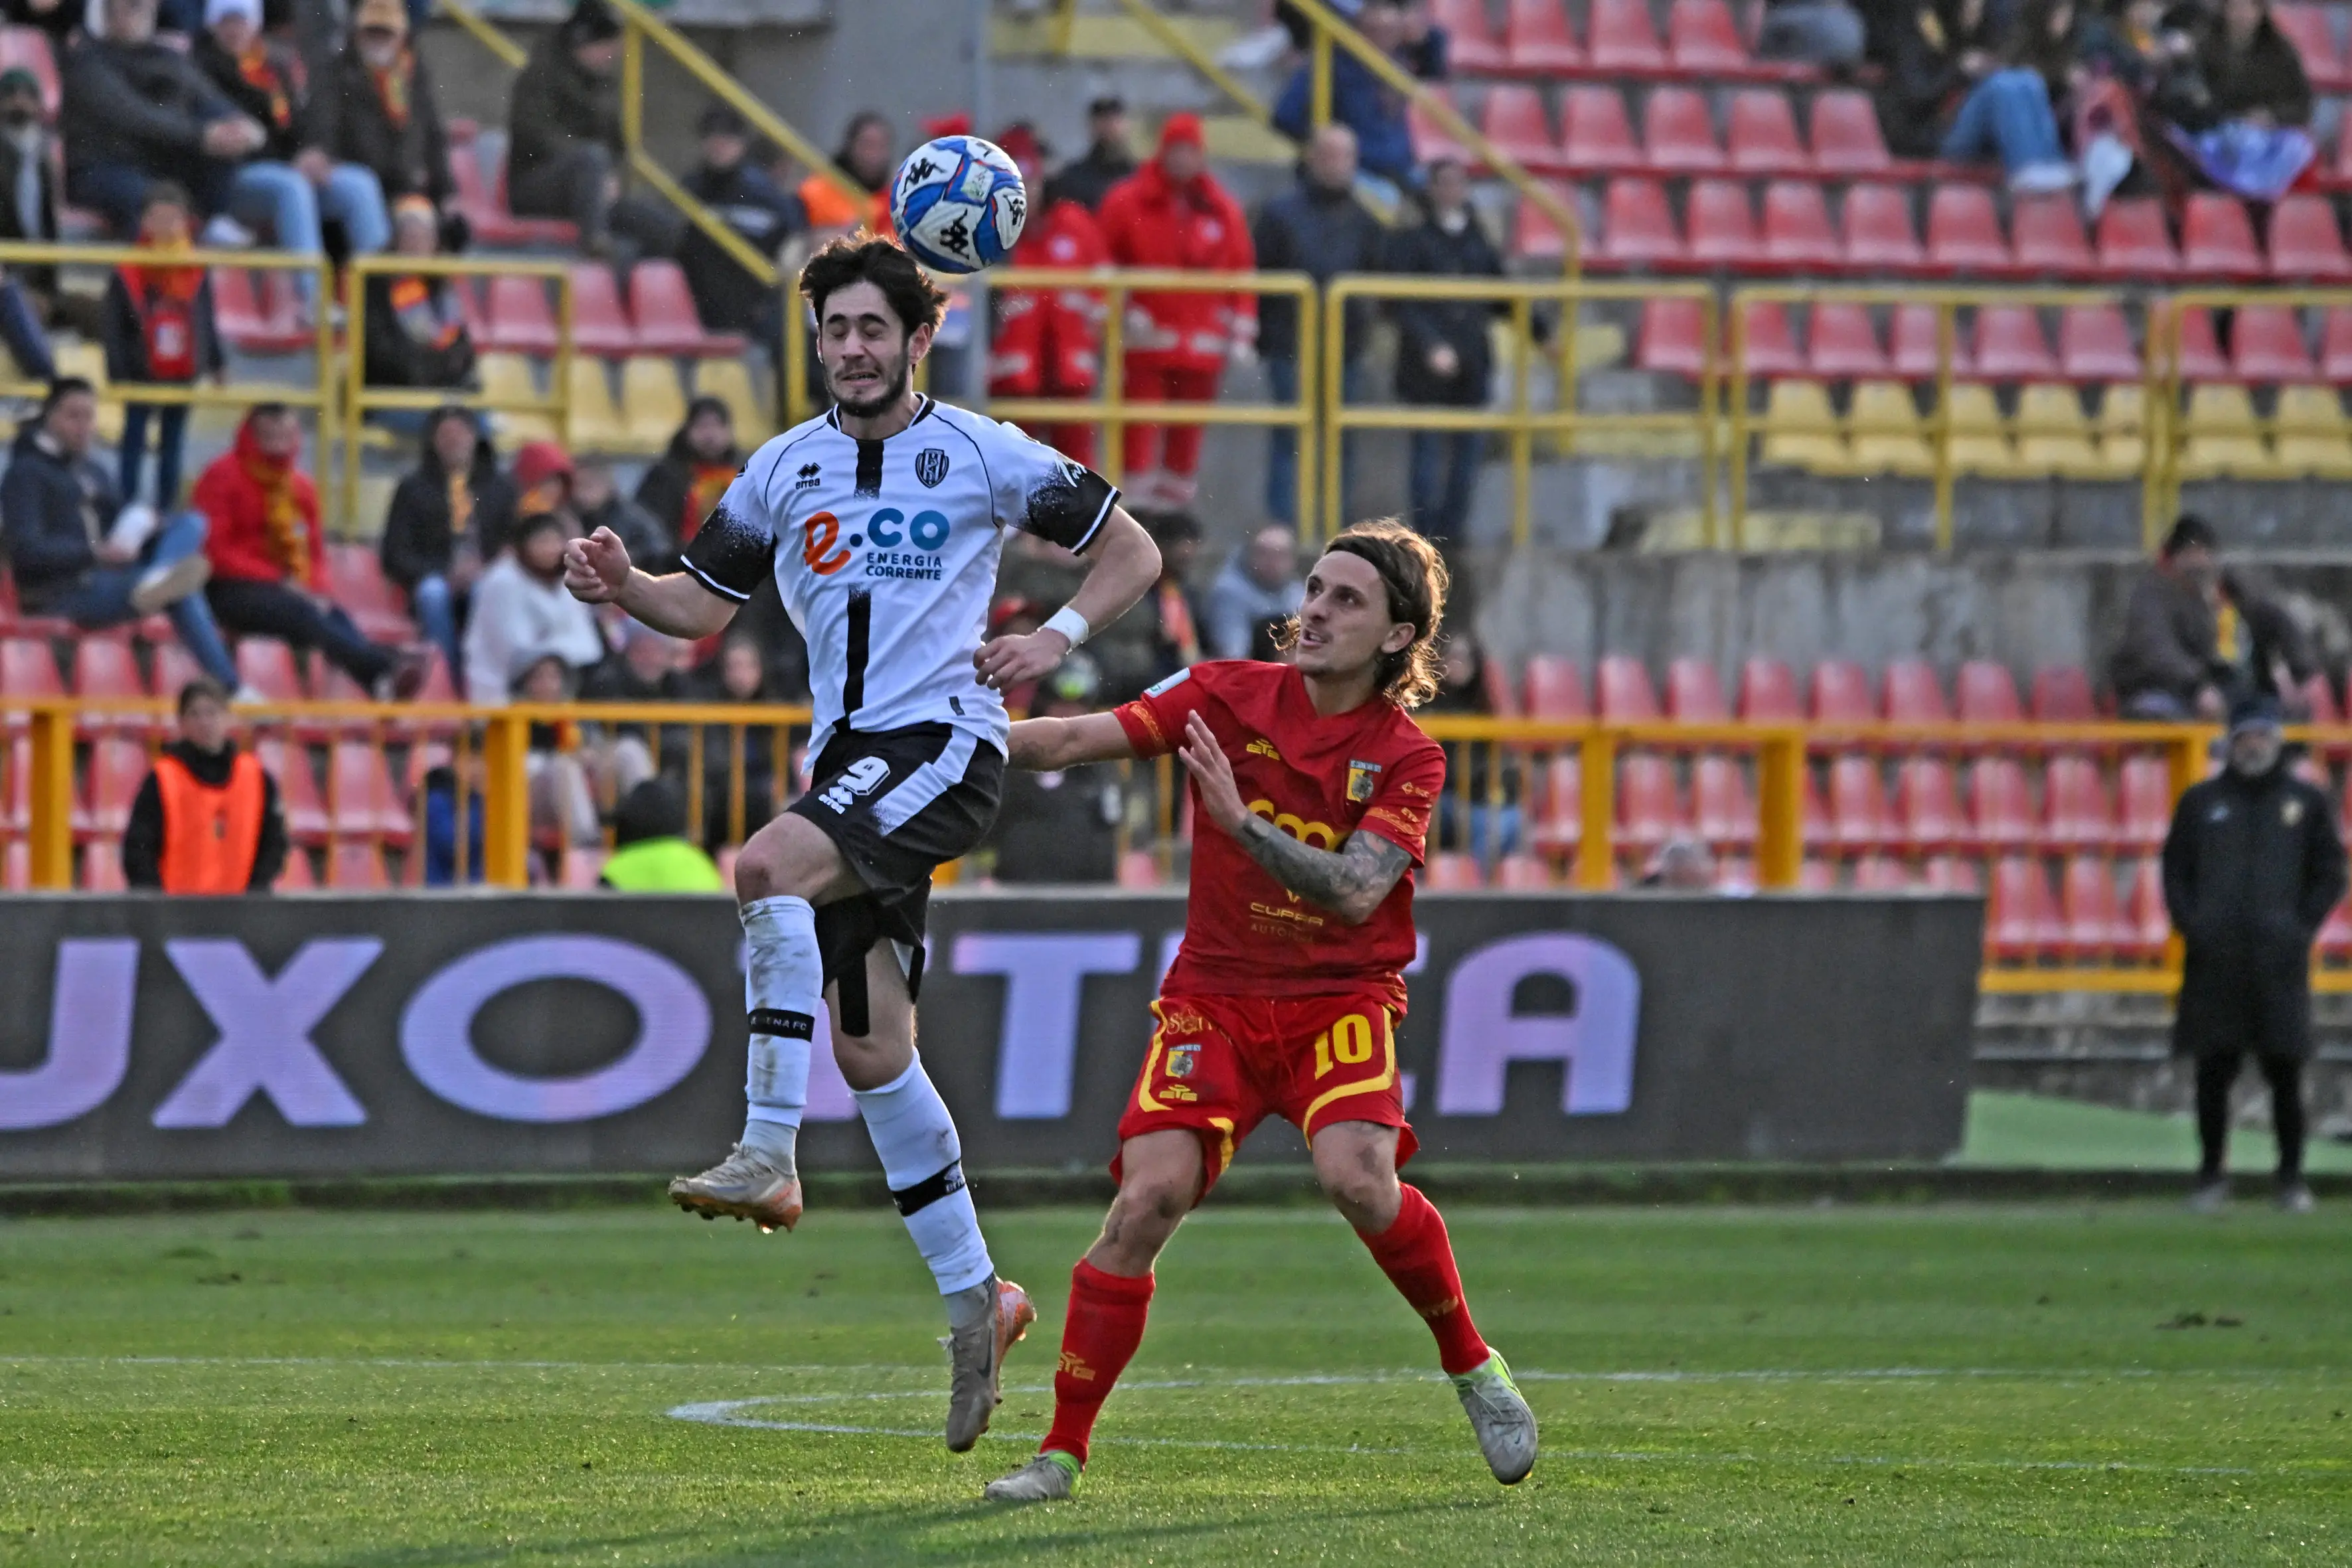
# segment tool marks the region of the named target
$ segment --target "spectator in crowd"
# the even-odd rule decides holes
[[[89,382],[68,377],[53,383],[37,416],[19,426],[0,487],[0,526],[21,607],[26,614],[63,617],[81,629],[96,629],[167,612],[181,640],[206,674],[227,689],[236,686],[236,668],[201,590],[212,570],[205,553],[206,523],[197,512],[183,512],[148,531],[155,515],[142,508],[131,517],[105,469],[92,458],[99,403]]]
[[[1999,161],[2013,195],[2044,194],[2068,189],[2077,177],[2061,142],[2056,110],[2076,60],[2074,0],[2026,0],[2008,47],[1995,51],[1965,51],[1951,65],[1970,83],[1943,133],[1939,156],[1953,163]],[[1988,0],[1959,0],[1958,33],[1975,31],[1966,26],[1970,13],[1982,13]]]
[[[614,850],[604,864],[599,885],[615,891],[636,893],[725,893],[730,888],[709,856],[686,837],[688,824],[686,804],[677,785],[667,780],[649,779],[637,784],[622,797],[614,816]]]
[[[481,431],[471,410],[448,404],[426,416],[418,463],[394,489],[378,548],[384,575],[406,595],[411,611],[426,637],[442,651],[454,679],[461,678],[465,666],[458,631],[470,591],[487,557],[496,552],[483,541],[506,535],[516,505],[513,488],[499,469],[495,449]]]
[[[1498,747],[1485,742],[1448,742],[1446,781],[1439,802],[1438,847],[1472,853],[1489,873],[1499,858],[1519,849],[1522,831],[1518,771],[1502,764]],[[1422,710],[1430,713],[1493,716],[1494,709],[1485,678],[1484,655],[1474,637],[1465,632],[1448,635],[1444,647],[1438,693]]]
[[[2347,891],[2347,864],[2327,792],[2296,776],[2283,747],[2278,705],[2267,696],[2247,695],[2231,711],[2226,770],[2189,788],[2179,802],[2162,853],[2166,906],[2187,947],[2173,1039],[2176,1053],[2194,1058],[2201,1162],[2192,1207],[2217,1212],[2229,1199],[2224,1170],[2231,1088],[2251,1051],[2270,1088],[2278,1150],[2276,1201],[2289,1212],[2307,1212],[2313,1202],[2301,1173],[2305,1134],[2301,1071],[2310,1054],[2310,950],[2326,916]]]
[[[1865,30],[1861,14],[1844,0],[1767,0],[1757,44],[1757,55],[1761,59],[1784,60],[1843,68],[1860,65],[1864,52]]]
[[[422,784],[424,798],[424,884],[430,888],[484,882],[487,804],[484,790],[485,765],[478,743],[460,749],[452,761],[436,765],[427,772]],[[459,801],[462,795],[466,825],[463,838],[463,876],[460,872]]]
[[[2228,709],[2228,666],[2219,654],[2215,604],[2218,576],[2214,531],[2200,517],[2182,515],[2163,542],[2158,560],[2134,586],[2126,605],[2124,633],[2110,665],[2110,679],[2125,718],[2178,721],[2193,718],[2218,722]]]
[[[1164,121],[1157,155],[1105,195],[1099,219],[1110,258],[1116,266],[1205,271],[1251,269],[1255,260],[1245,218],[1239,205],[1208,171],[1201,122],[1197,115],[1177,112]],[[1255,356],[1257,301],[1249,294],[1141,292],[1129,297],[1123,395],[1134,402],[1207,402],[1214,400],[1222,367],[1228,357],[1244,363]],[[1193,500],[1202,432],[1201,426],[1129,425],[1124,435],[1125,489],[1134,505],[1184,507]]]
[[[1401,300],[1389,307],[1399,329],[1395,393],[1401,404],[1476,408],[1486,405],[1491,368],[1488,327],[1500,303],[1470,300]],[[1466,171],[1450,159],[1432,164],[1426,184],[1424,222],[1394,237],[1389,269],[1425,277],[1502,277],[1502,260],[1469,204]],[[1486,437],[1481,431],[1415,431],[1411,437],[1410,486],[1412,524],[1423,534],[1450,545],[1461,541]]]
[[[2174,17],[2189,35],[2170,40],[2190,68],[2186,85],[2157,106],[2179,127],[2189,163],[2210,184],[2252,201],[2275,201],[2298,181],[2318,155],[2309,130],[2315,98],[2298,50],[2273,24],[2266,0],[2220,0],[2219,4]]]
[[[812,173],[801,182],[796,192],[815,244],[862,226],[880,235],[892,232],[889,207],[889,187],[896,171],[895,137],[888,117],[869,109],[852,116],[832,162],[866,194],[862,201],[852,197],[822,174]]]
[[[1199,521],[1187,511],[1146,511],[1139,518],[1160,550],[1161,572],[1154,589],[1091,639],[1087,647],[1100,673],[1106,701],[1128,701],[1160,680],[1200,661],[1203,655],[1199,632],[1200,617],[1186,579],[1199,551],[1202,534]]]
[[[609,459],[593,453],[583,455],[574,461],[570,500],[571,526],[583,536],[601,527],[609,528],[622,540],[633,562],[641,563],[646,571],[659,574],[677,571],[681,542],[677,534],[638,503],[620,494]]]
[[[1088,148],[1082,156],[1059,169],[1044,187],[1044,204],[1049,207],[1061,201],[1073,203],[1091,212],[1098,211],[1109,189],[1136,172],[1137,163],[1131,147],[1129,117],[1123,98],[1106,94],[1090,100],[1087,110]]]
[[[662,458],[647,468],[635,491],[635,501],[671,540],[671,552],[692,541],[743,465],[745,456],[736,444],[729,406],[719,398],[701,396],[690,402],[684,424],[674,433]]]
[[[2224,569],[2219,577],[2220,595],[2238,616],[2241,676],[2235,684],[2239,690],[2251,690],[2275,700],[2289,721],[2302,722],[2311,720],[2310,704],[2305,693],[2305,683],[2324,672],[2311,639],[2287,605],[2276,595],[2267,576],[2245,566]]]
[[[238,167],[231,183],[230,205],[242,223],[268,231],[278,249],[315,256],[323,251],[322,218],[340,223],[352,255],[382,251],[392,237],[384,195],[377,174],[363,163],[337,163],[306,142],[304,69],[291,51],[263,36],[261,0],[205,0],[205,28],[195,38],[190,57],[219,92],[264,132],[264,141],[252,157]],[[296,275],[297,287],[309,308],[316,309],[317,279],[305,273]]]
[[[579,692],[582,701],[639,704],[685,701],[693,696],[682,667],[688,645],[632,619],[624,626],[621,655],[604,659],[583,677]],[[658,772],[686,772],[691,733],[688,725],[672,726],[661,734],[658,763],[647,725],[634,721],[615,726],[596,725],[593,739],[598,781],[609,798],[619,798]]]
[[[1419,81],[1443,81],[1451,76],[1450,37],[1446,28],[1435,22],[1430,0],[1400,0],[1400,39],[1392,53],[1398,63]]]
[[[110,272],[105,308],[105,358],[110,383],[187,386],[207,377],[218,380],[225,366],[206,269],[199,266],[166,264],[120,267]],[[178,501],[188,404],[154,405],[128,401],[117,461],[120,489],[126,502],[139,499],[152,413],[157,427],[155,505],[167,511]],[[163,258],[190,248],[192,215],[188,195],[170,182],[157,181],[147,189],[137,245]]]
[[[460,296],[446,274],[415,272],[368,274],[364,297],[365,375],[370,385],[406,388],[461,389],[473,385],[478,359]],[[441,218],[425,196],[413,195],[401,197],[395,205],[395,252],[402,257],[430,258],[440,253]],[[375,418],[407,412],[381,410]]]
[[[367,691],[405,699],[413,695],[427,671],[425,659],[363,637],[347,612],[329,598],[324,544],[315,486],[299,466],[301,428],[285,404],[255,404],[241,424],[233,447],[204,470],[190,499],[207,521],[206,551],[213,569],[205,590],[215,618],[234,634],[276,637],[298,647],[316,647]]]
[[[526,511],[514,528],[510,549],[493,561],[475,583],[464,639],[466,689],[469,701],[478,706],[499,707],[510,700],[516,681],[532,662],[550,658],[561,658],[571,675],[593,667],[604,658],[606,649],[592,609],[562,590],[562,551],[572,534],[567,518],[552,510]]]
[[[307,116],[305,158],[335,168],[355,165],[373,171],[384,202],[422,195],[443,214],[454,210],[456,200],[447,134],[429,71],[410,45],[409,18],[399,0],[358,0],[349,40],[316,77]]]
[[[751,130],[741,115],[730,106],[717,104],[705,111],[698,124],[700,163],[682,178],[682,184],[753,251],[772,260],[778,257],[788,238],[808,226],[799,200],[778,187],[764,170],[749,160]],[[759,281],[699,227],[688,224],[678,245],[678,260],[704,327],[714,331],[754,332],[773,341],[766,326],[773,312],[774,289]]]
[[[1267,270],[1302,270],[1324,286],[1339,274],[1376,270],[1387,244],[1385,228],[1353,196],[1357,139],[1345,124],[1332,123],[1312,133],[1293,190],[1266,202],[1252,235],[1257,266]],[[1298,302],[1290,296],[1269,295],[1259,307],[1259,343],[1276,403],[1291,404],[1318,378],[1316,366],[1303,373],[1299,358]],[[1266,512],[1283,521],[1297,522],[1299,429],[1286,425],[1270,428],[1265,497]],[[1366,363],[1378,301],[1350,298],[1344,310],[1342,398],[1350,404],[1365,400],[1370,392]],[[1351,433],[1343,439],[1342,483],[1352,489],[1357,441]],[[1309,426],[1306,438],[1319,441],[1319,426]]]
[[[1296,615],[1304,600],[1304,583],[1297,563],[1297,537],[1288,526],[1271,524],[1263,527],[1230,557],[1210,586],[1203,604],[1204,645],[1209,657],[1220,659],[1250,658],[1261,640],[1264,628]]]
[[[0,241],[55,242],[58,236],[51,159],[56,149],[43,120],[40,87],[29,69],[12,68],[0,73]],[[0,335],[23,378],[51,382],[57,374],[44,326],[50,321],[68,321],[87,335],[97,336],[95,312],[64,307],[84,297],[61,293],[54,265],[19,265],[0,275]]]
[[[543,439],[527,442],[518,448],[509,472],[516,500],[512,516],[522,517],[542,512],[570,515],[574,461],[559,443]],[[484,538],[485,559],[495,557],[509,542],[506,537]]]
[[[205,214],[217,214],[226,205],[237,163],[261,150],[268,137],[261,124],[238,110],[186,55],[155,39],[156,0],[100,0],[104,34],[85,38],[64,56],[62,126],[68,197],[76,205],[97,209],[119,236],[139,233],[150,184],[167,180],[194,194]]]
[[[541,720],[530,723],[526,758],[530,842],[546,858],[541,870],[549,869],[566,847],[593,846],[601,841],[599,812],[585,763],[580,752],[578,726],[569,719],[553,723]],[[517,656],[508,685],[512,702],[543,708],[569,706],[576,693],[579,667],[567,652],[552,648],[526,649]]]
[[[1100,331],[1107,306],[1100,294],[1081,289],[992,289],[997,321],[990,342],[990,394],[991,397],[1087,399],[1097,395],[1100,374]],[[1092,270],[1108,263],[1108,251],[1093,214],[1076,201],[1050,196],[1044,204],[1034,204],[1011,264],[1021,268]],[[1025,122],[1010,126],[998,135],[998,143],[1017,163],[1030,190],[1053,189],[1043,179],[1046,150]],[[1040,433],[1045,442],[1076,461],[1093,468],[1096,460],[1096,428],[1081,422],[1044,426]]]
[[[177,698],[179,738],[163,749],[134,798],[121,847],[121,868],[128,887],[178,895],[212,895],[268,892],[287,859],[289,841],[278,784],[253,753],[240,751],[230,733],[229,690],[207,677],[184,685]]]
[[[1879,116],[1890,148],[1897,156],[1971,161],[1998,156],[2013,179],[2027,169],[2036,171],[2019,183],[2021,189],[2063,189],[2072,171],[2062,172],[2063,155],[2046,84],[2036,71],[2003,66],[2000,29],[1988,0],[1918,0],[1895,12],[1886,24],[1886,73],[1880,88]]]
[[[742,842],[766,824],[782,805],[779,785],[783,776],[777,725],[747,722],[740,731],[728,725],[709,724],[702,729],[704,783],[704,843],[713,850],[723,844]],[[772,705],[783,700],[773,689],[762,650],[754,637],[730,632],[706,678],[703,701],[720,704]],[[737,777],[736,744],[740,734],[740,824],[735,816]]]
[[[1125,802],[1118,763],[1088,763],[1052,772],[1007,771],[1001,808],[987,840],[995,848],[993,876],[1000,882],[1018,885],[1111,882],[1115,878]],[[1102,694],[1099,674],[1087,652],[1073,650],[1037,687],[1030,717],[1070,718],[1097,710]]]
[[[1416,171],[1405,98],[1349,51],[1334,47],[1330,60],[1330,102],[1333,122],[1352,131],[1356,145],[1349,171],[1351,186],[1359,166],[1385,184],[1384,195],[1391,200],[1416,182]],[[1275,128],[1299,142],[1310,142],[1311,61],[1297,68],[1272,110]],[[1406,14],[1397,0],[1367,0],[1355,21],[1367,42],[1392,58],[1405,40]]]
[[[649,200],[621,195],[622,139],[617,72],[621,51],[621,24],[602,0],[577,0],[572,13],[536,47],[512,86],[509,107],[509,195],[517,216],[570,220],[578,226],[581,247],[587,255],[625,265],[641,253],[661,255],[675,249],[676,226],[668,213]]]

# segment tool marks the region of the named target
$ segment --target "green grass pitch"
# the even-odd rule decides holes
[[[1487,1478],[1423,1331],[1341,1224],[1318,1210],[1213,1205],[1184,1228],[1163,1261],[1150,1337],[1105,1418],[1086,1489],[1076,1502],[1005,1512],[976,1498],[1042,1431],[1068,1270],[1096,1216],[1065,1209],[987,1214],[1001,1267],[1034,1289],[1045,1319],[1012,1360],[997,1436],[959,1458],[938,1442],[946,1379],[936,1298],[891,1214],[816,1211],[789,1237],[646,1209],[526,1215],[299,1212],[0,1222],[0,1564],[1036,1563],[2315,1564],[2352,1563],[2352,1209],[2295,1220],[2248,1203],[2218,1222],[2147,1204],[1998,1208],[1463,1210],[1449,1216],[1480,1324],[1512,1358],[1544,1426],[1545,1456],[1529,1482],[1507,1491]]]

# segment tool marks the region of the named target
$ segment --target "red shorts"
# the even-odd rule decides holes
[[[1164,995],[1151,1005],[1156,1023],[1149,1054],[1117,1130],[1122,1142],[1149,1131],[1184,1128],[1200,1135],[1204,1156],[1203,1199],[1230,1163],[1235,1148],[1271,1112],[1292,1123],[1309,1138],[1328,1123],[1354,1121],[1395,1127],[1400,1132],[1397,1163],[1402,1168],[1418,1147],[1404,1111],[1393,1034],[1397,1010],[1386,991],[1367,990],[1349,994],[1286,997]],[[1121,1163],[1115,1157],[1110,1173],[1118,1180]]]

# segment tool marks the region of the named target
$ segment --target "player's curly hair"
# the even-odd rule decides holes
[[[1441,553],[1425,537],[1392,518],[1359,521],[1330,540],[1324,552],[1348,553],[1368,562],[1380,575],[1387,590],[1389,614],[1393,621],[1412,624],[1416,636],[1405,648],[1380,658],[1381,692],[1400,707],[1410,710],[1428,701],[1440,689],[1442,664],[1439,644],[1451,574]],[[1295,616],[1276,629],[1276,646],[1286,652],[1296,646],[1301,626]]]
[[[835,238],[811,256],[800,274],[799,289],[821,321],[829,295],[861,281],[877,286],[908,333],[924,325],[936,330],[943,319],[948,298],[903,247],[894,240],[864,229]]]

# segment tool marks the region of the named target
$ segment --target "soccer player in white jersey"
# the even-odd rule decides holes
[[[1158,578],[1158,551],[1105,479],[1006,426],[914,393],[910,373],[930,346],[945,298],[898,245],[862,234],[835,240],[812,258],[801,275],[835,408],[761,446],[687,548],[682,571],[656,577],[633,568],[622,542],[605,528],[567,547],[566,586],[584,602],[615,603],[655,629],[691,639],[715,635],[771,574],[809,647],[814,717],[809,790],[742,847],[734,877],[748,942],[749,1103],[743,1136],[725,1161],[669,1188],[683,1208],[791,1228],[803,1207],[794,1157],[817,1011],[829,1005],[833,1050],[877,1151],[896,1204],[947,1301],[952,1368],[946,1444],[960,1453],[978,1441],[997,1403],[1002,1357],[1035,1314],[1021,1288],[996,1277],[961,1168],[958,1133],[912,1046],[931,870],[978,844],[995,816],[1009,728],[1001,689],[1046,675],[1088,632],[1122,614]],[[982,641],[1004,528],[1018,528],[1079,552],[1092,566],[1076,595],[1036,633]]]

